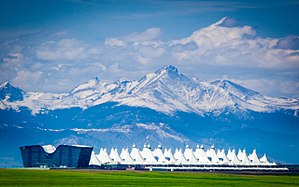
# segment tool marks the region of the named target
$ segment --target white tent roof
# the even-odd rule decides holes
[[[225,150],[224,149],[220,150],[218,148],[217,153],[217,155],[219,159],[220,160],[221,158],[222,161],[219,161],[223,164],[229,164],[229,161],[227,157],[226,158]]]
[[[178,153],[183,151],[181,149],[177,149],[176,147],[173,157],[174,155],[175,160],[178,160],[180,155],[180,154]]]
[[[198,160],[199,164],[206,164],[210,163],[210,161],[207,156],[204,150],[204,148],[202,144],[200,147],[198,144],[194,153],[194,155]]]
[[[243,152],[240,148],[238,151],[237,157],[240,161],[243,156]]]
[[[259,165],[260,163],[260,161],[256,153],[256,149],[252,150],[254,151],[247,157],[252,161],[250,162],[254,165]]]
[[[89,165],[100,166],[101,164],[101,162],[96,155],[97,154],[93,151],[92,151],[90,160]]]
[[[141,153],[141,156],[144,158],[145,164],[157,164],[157,161],[152,153],[150,145],[146,146],[145,144]]]
[[[134,162],[134,161],[130,154],[129,153],[128,148],[124,149],[123,148],[120,156],[122,160],[122,163],[125,164],[133,164]]]
[[[168,162],[165,157],[165,156],[162,151],[162,146],[160,145],[152,152],[153,154],[153,156],[158,158],[158,163],[164,164],[168,163]]]
[[[139,149],[134,145],[133,146],[131,152],[131,154],[130,154],[133,159],[135,164],[143,164],[144,162],[144,160],[140,153]]]
[[[182,152],[182,149],[179,149],[176,153],[176,164],[188,164],[188,163]]]
[[[266,154],[264,154],[263,157],[260,158],[260,162],[267,164],[270,162],[268,160]]]
[[[128,148],[122,148],[120,156],[122,160],[125,160],[125,153],[127,149]]]
[[[212,158],[211,159],[211,162],[214,163],[219,163],[220,162],[218,157],[216,153],[213,145],[212,144],[211,148],[206,151],[207,158],[208,157]]]
[[[232,159],[232,153],[231,149],[229,149],[227,155],[228,160],[231,161]]]
[[[141,153],[138,148],[134,144],[130,154],[127,148],[122,150],[120,156],[117,149],[112,148],[109,155],[108,154],[106,149],[101,148],[99,154],[92,152],[90,160],[90,165],[113,164],[117,163],[126,164],[141,164],[150,165],[171,164],[194,165],[202,164],[207,165],[224,165],[228,164],[233,165],[245,165],[256,165],[260,166],[273,165],[277,165],[274,163],[269,163],[266,154],[259,159],[257,155],[255,149],[247,158],[246,149],[239,150],[237,156],[235,149],[229,149],[226,156],[224,149],[215,151],[214,146],[213,146],[205,152],[204,147],[198,145],[194,151],[187,145],[184,152],[180,149],[176,149],[174,155],[172,154],[171,149],[165,149],[163,153],[161,144],[153,151],[151,150],[150,145],[145,145]],[[48,149],[51,149],[50,145]]]
[[[121,157],[120,157],[116,148],[114,149],[112,148],[110,152],[110,155],[109,155],[111,159],[114,163],[121,163],[122,161]]]
[[[109,156],[106,149],[100,149],[100,152],[98,158],[100,159],[101,163],[112,163],[112,161]]]
[[[188,146],[190,145],[186,145],[186,146],[183,156],[184,154],[184,156],[190,165],[191,164],[197,164],[198,162],[198,161],[193,153],[193,150]]]
[[[237,157],[236,152],[235,154],[235,150],[234,148],[231,152],[230,158],[231,156],[230,163],[230,164],[237,165],[241,164],[241,162]]]
[[[249,165],[251,164],[251,161],[248,159],[247,154],[245,149],[242,150],[244,151],[240,151],[239,149],[238,158],[241,162],[242,160],[242,164]]]
[[[266,154],[264,154],[263,157],[260,158],[261,165],[277,165],[274,163],[270,163],[267,158]]]
[[[165,157],[169,162],[170,163],[175,163],[175,159],[172,153],[171,149],[167,149],[169,150],[165,149],[164,151],[164,155]]]

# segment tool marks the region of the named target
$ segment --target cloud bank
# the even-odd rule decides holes
[[[107,38],[103,40],[90,42],[71,37],[66,33],[59,35],[46,33],[46,37],[36,37],[32,35],[25,37],[21,37],[4,41],[1,45],[0,82],[10,81],[26,90],[33,91],[67,92],[76,85],[84,82],[96,76],[108,82],[113,82],[123,77],[131,79],[137,79],[147,73],[166,65],[171,64],[177,66],[184,74],[202,79],[230,79],[268,95],[277,96],[281,95],[295,97],[299,97],[299,41],[298,36],[287,36],[283,38],[275,38],[259,37],[251,26],[242,25],[236,20],[226,17],[213,24],[195,31],[189,36],[173,40],[164,41],[162,36],[167,35],[161,28],[149,28],[142,32],[129,33],[125,35]]]

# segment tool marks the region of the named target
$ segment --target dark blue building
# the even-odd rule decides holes
[[[50,145],[46,146],[36,145],[30,146],[24,146],[20,147],[21,154],[23,162],[24,167],[62,167],[83,168],[88,167],[93,147],[76,145],[75,146],[67,145],[59,145],[55,150],[55,147]]]

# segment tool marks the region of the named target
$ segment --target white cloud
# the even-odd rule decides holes
[[[177,66],[184,74],[205,79],[213,79],[220,78],[224,75],[248,87],[270,95],[298,95],[299,91],[297,84],[298,80],[299,64],[298,36],[289,36],[282,38],[268,38],[256,36],[255,30],[249,26],[241,26],[236,20],[225,18],[212,25],[202,28],[183,38],[167,41],[161,40],[163,32],[160,28],[150,28],[142,32],[136,32],[122,36],[109,37],[103,41],[86,42],[75,38],[68,38],[66,32],[58,36],[61,38],[53,38],[40,39],[33,45],[27,41],[18,43],[11,46],[0,62],[0,81],[14,80],[20,86],[26,85],[27,90],[68,91],[74,86],[84,82],[96,76],[109,82],[113,82],[122,77],[127,77],[131,79],[138,79],[146,73],[153,71],[165,65],[171,64]],[[39,80],[31,85],[24,83],[30,79]],[[291,89],[286,89],[293,84],[296,85]],[[20,79],[24,75],[24,80]]]
[[[161,29],[159,28],[150,28],[140,33],[133,33],[123,37],[124,40],[130,42],[139,42],[155,40],[159,38],[162,34],[163,33]]]
[[[165,53],[165,49],[162,47],[157,48],[149,47],[141,47],[138,49],[141,55],[145,57],[152,58],[158,57],[164,54]]]
[[[178,40],[172,42],[173,46],[175,44],[186,44],[190,42],[195,42],[199,47],[203,46],[209,48],[207,49],[211,49],[220,46],[220,45],[225,46],[235,46],[239,44],[240,40],[244,39],[247,36],[253,36],[255,35],[255,31],[249,26],[237,27],[231,27],[233,28],[218,26],[226,19],[223,19],[218,22],[209,26],[210,27],[203,28],[197,31],[193,32],[193,34],[189,37]]]
[[[18,71],[16,75],[12,80],[13,83],[17,85],[22,85],[22,88],[25,89],[32,89],[32,85],[34,85],[38,84],[41,80],[42,82],[41,78],[43,74],[43,72],[39,71],[32,72],[28,70],[24,69]]]
[[[67,39],[62,39],[56,42],[52,41],[48,41],[44,43],[40,46],[38,48],[36,51],[36,55],[38,59],[43,60],[50,60],[54,61],[61,60],[70,60],[74,61],[81,60],[87,58],[89,58],[89,55],[97,55],[101,53],[101,51],[99,48],[90,46],[76,39],[72,39],[66,38]]]
[[[122,47],[126,46],[126,42],[117,38],[109,38],[105,40],[105,43],[106,45],[114,47],[114,46],[118,47]]]
[[[299,50],[299,36],[295,36],[291,35],[292,36],[289,36],[282,38],[281,39],[277,41],[277,43],[276,47],[282,49],[288,49]]]
[[[117,37],[111,38],[107,38],[105,41],[105,45],[113,47],[124,47],[129,43],[133,44],[133,46],[141,46],[139,45],[146,46],[158,47],[161,43],[160,41],[154,41],[157,39],[161,36],[163,32],[162,31],[160,28],[150,28],[140,33],[132,33],[125,36],[119,38]]]
[[[297,98],[299,98],[299,91],[298,93],[299,87],[299,82],[297,81],[285,81],[280,84],[280,92],[284,95],[291,95]]]
[[[271,79],[265,79],[261,78],[263,79],[244,79],[246,80],[238,79],[231,79],[232,81],[237,83],[245,87],[253,90],[257,90],[262,93],[268,95],[269,93],[270,92],[274,90],[272,89],[278,89],[279,81]],[[229,77],[228,79],[230,79]]]
[[[149,59],[139,56],[135,56],[135,59],[139,62],[144,65],[150,64],[150,63]]]
[[[191,36],[182,39],[169,42],[172,49],[177,49],[171,51],[173,56],[179,61],[186,61],[193,64],[221,66],[227,66],[236,67],[234,66],[249,68],[247,67],[266,68],[299,68],[299,62],[297,61],[299,56],[299,50],[296,49],[298,37],[294,37],[281,40],[273,38],[263,38],[255,36],[256,32],[250,26],[232,27],[224,27],[222,25],[226,19],[224,18],[218,22],[207,27],[194,32]],[[183,46],[193,42],[199,47],[190,49]],[[174,47],[181,44],[180,49]],[[280,43],[279,47],[276,46]]]
[[[80,59],[85,55],[84,52],[85,52],[79,41],[75,39],[63,39],[57,42],[47,42],[40,46],[38,50],[36,52],[37,58],[43,60],[61,60],[59,59],[68,60],[76,60]]]
[[[17,77],[17,72],[23,70],[26,62],[26,61],[24,57],[21,53],[10,53],[4,57],[0,63],[0,81],[3,82],[10,80],[12,80],[16,75]]]

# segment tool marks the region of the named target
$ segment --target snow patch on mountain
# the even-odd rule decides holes
[[[132,127],[129,125],[124,125],[126,126],[121,126],[109,128],[99,129],[93,128],[89,129],[75,128],[71,129],[71,130],[76,132],[79,133],[95,132],[99,132],[103,133],[108,132],[112,132],[128,134],[132,132]]]
[[[138,124],[126,125],[116,125],[109,128],[81,128],[59,129],[49,129],[45,128],[37,127],[38,130],[45,131],[60,133],[61,132],[71,131],[76,133],[79,135],[86,135],[98,138],[105,136],[113,135],[117,135],[119,137],[132,139],[140,137],[134,140],[143,142],[150,141],[162,142],[162,140],[173,141],[182,143],[190,141],[190,140],[175,131],[167,125],[163,123],[157,123],[159,124],[152,123],[148,124],[142,123],[136,123]]]
[[[147,129],[145,130],[153,131],[158,134],[161,138],[168,138],[173,139],[180,142],[186,142],[187,140],[185,137],[184,139],[182,135],[177,135],[177,133],[168,127],[167,126],[165,127],[165,124],[161,123],[159,125],[149,124],[144,124],[138,123],[140,124],[136,124],[137,127]],[[166,132],[164,129],[163,131],[163,127],[167,128],[165,129],[168,131],[170,131],[171,132]]]

